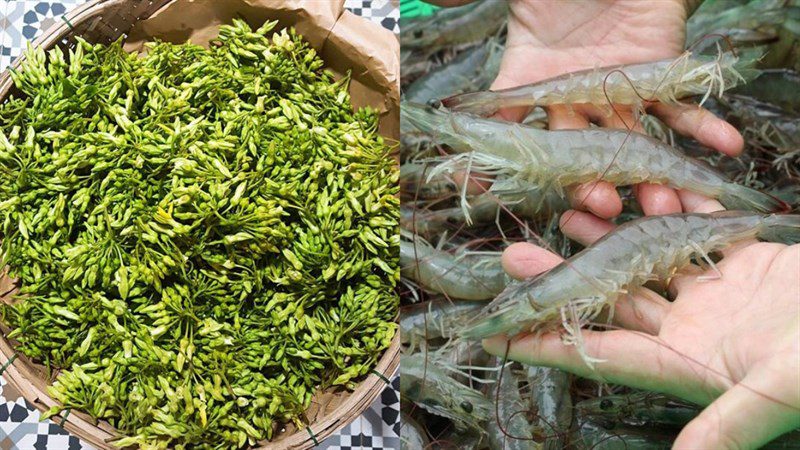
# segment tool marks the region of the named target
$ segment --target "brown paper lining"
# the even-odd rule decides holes
[[[254,28],[269,20],[279,20],[279,28],[294,27],[319,53],[327,67],[340,76],[350,69],[352,78],[350,92],[354,107],[371,106],[381,113],[379,130],[382,135],[396,141],[399,137],[399,42],[393,33],[344,9],[341,0],[329,2],[318,0],[175,0],[149,18],[135,25],[126,41],[125,50],[140,51],[146,42],[156,38],[175,43],[190,42],[205,46],[218,35],[220,25],[229,23],[236,18],[244,19]]]

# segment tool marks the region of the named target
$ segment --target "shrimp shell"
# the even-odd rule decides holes
[[[405,90],[404,97],[407,101],[423,103],[446,96],[458,94],[488,87],[499,71],[500,61],[505,47],[493,38],[486,42],[463,52],[450,62],[429,72],[416,80]]]
[[[452,179],[444,174],[438,176],[424,181],[425,177],[434,167],[425,163],[413,162],[408,162],[401,165],[400,170],[401,192],[406,196],[411,198],[428,199],[432,199],[441,198],[454,193],[458,192],[458,187]]]
[[[407,230],[412,230],[417,234],[423,236],[433,236],[455,226],[468,226],[474,224],[486,224],[496,220],[504,210],[519,216],[532,219],[544,217],[566,210],[568,206],[567,202],[555,192],[534,187],[515,192],[494,192],[490,191],[473,197],[468,200],[469,208],[467,212],[461,207],[453,207],[434,210],[416,210],[405,205],[401,208],[401,226]]]
[[[436,177],[441,172],[467,169],[513,179],[538,186],[560,190],[569,185],[604,180],[616,185],[626,185],[644,182],[663,184],[687,190],[718,199],[726,208],[770,212],[786,211],[788,207],[785,203],[767,194],[732,182],[703,162],[688,157],[676,149],[649,136],[624,130],[604,129],[561,130],[549,131],[514,123],[479,118],[463,114],[451,114],[428,107],[406,104],[401,109],[401,115],[409,124],[431,134],[455,150],[469,153],[446,158],[429,174]]]
[[[527,376],[531,392],[531,405],[536,411],[539,419],[538,426],[547,437],[543,446],[545,450],[559,450],[563,448],[572,422],[572,401],[570,391],[570,378],[568,374],[555,368],[531,366],[527,368]]]
[[[657,101],[676,104],[679,99],[700,94],[704,95],[703,101],[712,94],[721,95],[726,90],[756,77],[758,73],[753,67],[753,59],[742,60],[731,52],[721,52],[716,56],[696,55],[687,50],[679,58],[638,64],[613,66],[570,73],[528,85],[495,91],[483,91],[457,95],[441,100],[444,106],[453,110],[487,116],[502,108],[524,106],[528,107],[580,103],[603,104],[613,103],[639,105],[644,101]]]
[[[401,450],[420,450],[426,448],[429,444],[429,440],[426,433],[422,427],[407,414],[403,411],[401,411],[401,423],[400,432]]]
[[[403,307],[400,321],[401,339],[403,344],[408,344],[413,348],[421,341],[439,338],[450,338],[457,325],[462,322],[466,322],[471,315],[477,313],[483,305],[469,302],[450,302],[444,299],[440,299],[413,306]]]
[[[530,410],[528,403],[523,397],[519,386],[521,378],[511,369],[511,365],[507,365],[498,372],[499,385],[488,385],[487,390],[487,397],[494,399],[497,403],[496,407],[497,415],[496,419],[502,424],[502,430],[495,421],[491,421],[487,426],[489,449],[494,450],[541,450],[543,445],[533,439],[533,427],[523,412]],[[502,362],[496,357],[496,364],[498,365]]]
[[[597,316],[605,306],[612,305],[618,297],[634,290],[653,278],[665,280],[689,263],[693,256],[699,255],[707,259],[708,253],[720,250],[736,242],[757,237],[767,241],[800,242],[800,215],[765,215],[728,211],[709,214],[679,214],[646,217],[625,223],[593,244],[543,275],[511,285],[458,333],[465,338],[482,338],[502,333],[512,335],[528,329],[539,329],[553,326],[554,322],[562,322],[571,335],[572,343],[580,346],[579,327]]]
[[[491,402],[478,391],[462,384],[450,377],[449,373],[438,366],[434,358],[427,359],[423,353],[401,356],[400,373],[400,390],[404,400],[413,402],[430,413],[451,419],[459,430],[470,429],[483,432],[481,424],[490,417],[490,413],[492,406]]]
[[[400,262],[402,275],[419,283],[430,290],[444,294],[448,297],[466,300],[485,300],[493,297],[502,291],[506,284],[506,276],[500,262],[500,254],[483,255],[463,255],[455,256],[446,252],[437,250],[418,239],[416,243],[401,241],[400,250]]]
[[[622,395],[609,395],[586,400],[577,404],[575,408],[578,415],[600,422],[617,422],[635,426],[651,426],[682,427],[695,418],[700,412],[701,408],[662,394],[643,391],[636,391],[631,393]]]
[[[400,36],[401,47],[405,50],[418,49],[417,54],[429,55],[441,49],[448,47],[479,42],[496,33],[505,25],[508,12],[507,1],[483,1],[459,7],[442,9],[433,15],[422,19],[402,20]]]

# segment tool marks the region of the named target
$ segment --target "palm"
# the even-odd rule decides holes
[[[694,276],[684,278],[677,282],[678,293],[667,314],[663,318],[656,337],[667,346],[659,356],[662,369],[668,371],[666,378],[675,380],[667,388],[672,393],[705,405],[742,380],[759,365],[769,364],[771,359],[780,358],[785,365],[800,358],[800,349],[794,339],[786,340],[800,333],[800,287],[797,282],[797,276],[800,271],[800,246],[788,247],[778,244],[759,243],[748,246],[726,257],[718,265],[721,275],[719,279],[703,281]],[[799,398],[792,403],[800,407]]]
[[[640,63],[675,57],[681,53],[684,47],[687,8],[684,0],[636,1],[612,0],[582,2],[571,1],[513,0],[510,5],[507,45],[499,74],[491,88],[497,90],[532,83],[571,72],[612,65]],[[733,127],[704,109],[688,104],[657,104],[648,105],[648,110],[678,132],[693,137],[706,146],[735,157],[742,151],[743,139]],[[608,108],[597,108],[591,105],[555,105],[547,108],[550,129],[576,129],[589,127],[592,121],[604,127],[621,128],[637,123],[630,108],[615,106],[618,115],[610,114]],[[623,204],[613,185],[603,181],[574,187],[567,192],[574,207],[591,212],[601,218],[612,218],[620,213]],[[646,215],[675,213],[683,210],[677,194],[666,186],[643,183],[635,187],[634,191]],[[510,121],[520,121],[527,115],[524,107],[499,111],[500,116]],[[636,131],[643,132],[640,126],[634,125]]]
[[[508,28],[508,44],[501,71],[493,88],[503,88],[529,83],[571,71],[607,65],[634,63],[661,59],[677,55],[682,51],[684,42],[686,12],[683,2],[679,0],[668,0],[656,2],[643,2],[601,1],[587,3],[571,2],[544,2],[525,0],[515,0],[510,3],[511,12]]]

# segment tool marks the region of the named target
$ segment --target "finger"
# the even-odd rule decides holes
[[[704,108],[690,104],[673,104],[655,103],[648,110],[672,128],[684,135],[693,137],[702,144],[715,149],[720,152],[730,156],[737,156],[742,153],[744,146],[744,140],[740,133],[730,124],[716,116]]]
[[[613,184],[605,181],[596,181],[598,182],[586,183],[570,188],[567,192],[570,203],[572,207],[578,210],[587,210],[602,218],[612,218],[620,214],[623,206],[622,201]]]
[[[616,384],[622,384],[643,389],[676,393],[681,389],[675,385],[675,374],[676,356],[659,343],[658,338],[633,331],[623,330],[603,331],[581,330],[583,352],[588,356],[603,361],[595,363],[593,368],[588,366],[576,345],[565,345],[558,333],[529,334],[511,339],[507,358],[531,365],[540,365],[562,369],[583,377]],[[483,346],[488,353],[500,356],[505,355],[508,339],[503,336],[494,336],[483,341]]]
[[[641,133],[645,132],[639,120],[634,115],[631,107],[623,105],[614,104],[603,107],[595,107],[591,109],[587,109],[586,112],[594,122],[598,123],[601,127],[631,130]]]
[[[658,335],[663,321],[669,312],[671,305],[667,300],[650,289],[644,288],[638,288],[634,294],[622,296],[614,305],[613,309],[612,322],[617,325],[631,331],[639,331],[653,335]]]
[[[674,443],[673,449],[682,450],[705,448],[724,449],[740,449],[759,448],[780,435],[800,426],[800,412],[797,408],[800,382],[800,366],[795,359],[786,367],[786,361],[776,364],[765,365],[750,373],[738,384],[727,391],[703,411],[682,430]]]
[[[525,75],[513,70],[508,67],[515,64],[508,62],[513,60],[515,54],[511,49],[507,48],[503,56],[500,73],[492,84],[489,90],[501,90],[526,84],[531,82],[525,78]],[[501,109],[496,112],[494,116],[496,118],[512,122],[522,122],[532,108],[521,106],[519,107],[510,107]]]
[[[464,184],[466,181],[466,195],[477,195],[485,193],[490,187],[492,183],[487,175],[478,172],[470,171],[468,175],[466,171],[458,171],[453,173],[453,180],[456,184],[458,188],[458,192],[461,193],[464,188]]]
[[[678,296],[678,294],[690,284],[697,282],[696,278],[704,274],[706,272],[701,268],[695,264],[691,264],[681,269],[681,272],[672,277],[669,281],[667,288],[668,295],[674,299]]]
[[[592,214],[584,212],[572,210],[568,210],[562,214],[559,225],[562,232],[570,238],[584,245],[589,245],[615,228],[613,224]]]
[[[546,108],[548,116],[548,124],[550,130],[573,129],[579,129],[588,128],[590,124],[588,119],[582,112],[581,108],[564,105],[552,105]]]
[[[504,251],[501,259],[504,270],[512,277],[516,279],[524,279],[536,276],[551,269],[563,261],[563,258],[553,253],[538,246],[528,243],[523,242],[513,244]]]
[[[697,193],[681,189],[677,191],[679,199],[683,207],[683,210],[688,213],[708,213],[725,210],[725,208],[719,202],[715,200]]]
[[[682,205],[679,197],[675,190],[663,185],[646,183],[641,183],[634,188],[634,193],[642,208],[645,215],[660,215],[678,213],[682,212]]]

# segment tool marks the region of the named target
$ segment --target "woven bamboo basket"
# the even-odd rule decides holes
[[[398,334],[369,375],[352,391],[332,389],[316,394],[307,413],[308,425],[305,429],[298,429],[288,423],[271,441],[259,443],[258,449],[268,450],[289,449],[295,450],[312,448],[326,438],[354,420],[364,412],[384,389],[399,365],[400,338]],[[68,48],[74,45],[74,37],[78,36],[92,43],[110,43],[127,34],[136,23],[146,19],[167,5],[172,0],[93,0],[75,9],[62,17],[62,22],[43,33],[32,45],[48,49],[58,46]],[[6,338],[11,329],[0,323],[0,374],[23,395],[26,400],[40,411],[45,411],[58,403],[47,394],[47,387],[55,380],[57,373],[49,375],[45,367],[14,351],[14,342]],[[117,449],[111,442],[120,435],[111,425],[103,421],[96,422],[89,415],[73,410],[66,410],[61,415],[50,419],[97,449]],[[9,70],[0,75],[0,101],[4,100],[15,91]],[[0,277],[0,292],[5,293],[0,300],[8,302],[16,290],[13,282],[4,273]],[[20,57],[13,66],[18,66],[24,57]]]

